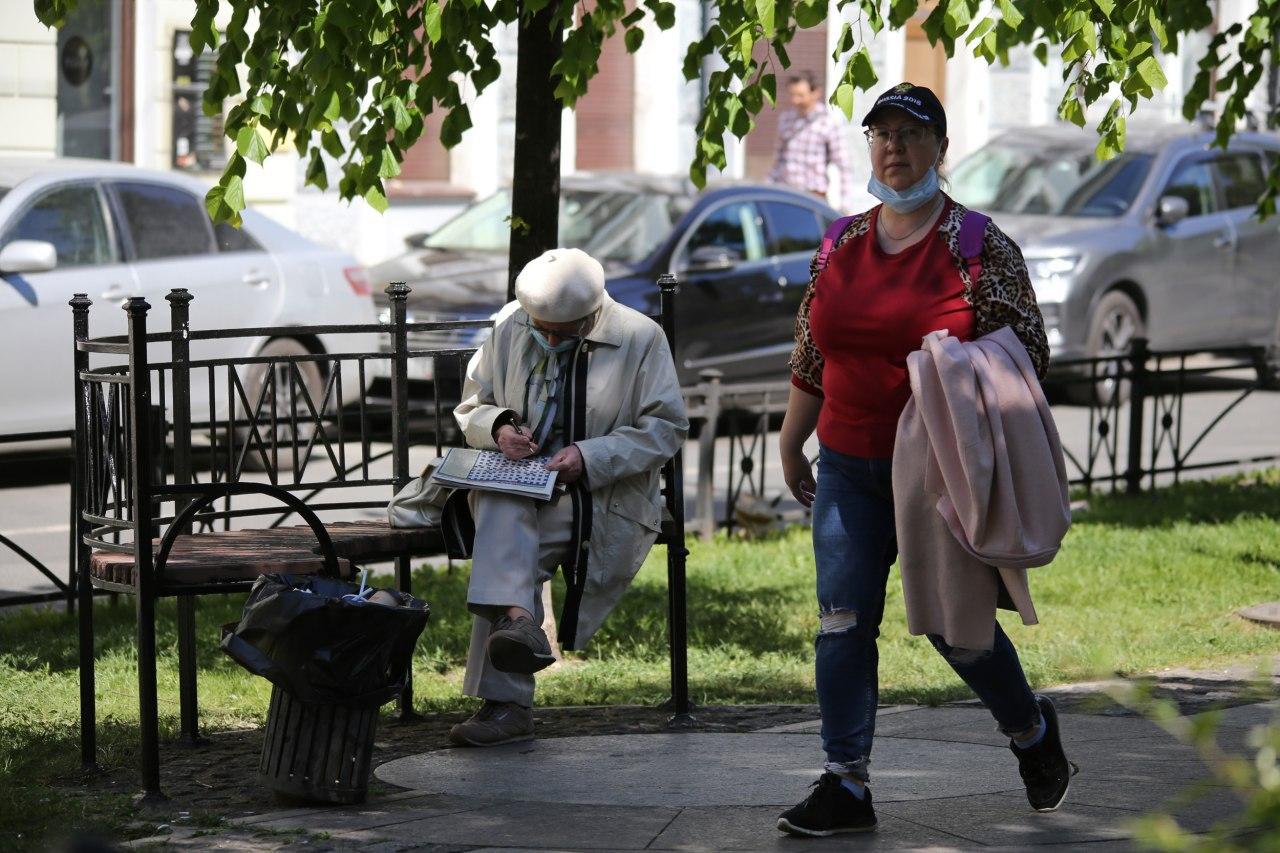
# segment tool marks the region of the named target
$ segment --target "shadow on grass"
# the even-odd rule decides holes
[[[1248,517],[1280,520],[1280,469],[1269,469],[1210,481],[1187,481],[1178,485],[1134,495],[1119,493],[1096,493],[1088,498],[1089,510],[1077,517],[1076,524],[1103,524],[1132,528],[1163,528],[1182,523],[1201,524],[1220,524]]]

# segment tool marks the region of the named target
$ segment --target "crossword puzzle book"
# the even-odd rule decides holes
[[[546,470],[543,466],[545,458],[511,461],[498,452],[465,448],[450,448],[432,475],[432,481],[450,486],[515,494],[546,500],[550,499],[556,479],[556,472]]]

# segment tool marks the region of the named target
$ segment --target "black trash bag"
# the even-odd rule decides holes
[[[356,585],[326,577],[272,574],[260,576],[248,595],[240,622],[224,626],[221,649],[249,671],[264,677],[306,704],[333,704],[359,707],[380,705],[395,697],[404,687],[416,641],[428,621],[428,604],[400,591],[388,590],[402,606],[395,607],[342,600],[344,595],[358,593]]]

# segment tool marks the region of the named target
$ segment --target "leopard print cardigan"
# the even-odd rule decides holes
[[[970,280],[967,266],[958,246],[959,229],[967,208],[953,201],[949,214],[939,223],[937,230],[950,248],[955,266],[963,284],[963,298],[975,311],[975,335],[980,337],[1007,325],[1011,327],[1030,355],[1038,376],[1043,379],[1048,366],[1049,349],[1041,315],[1020,248],[991,221],[986,225],[981,256],[982,269],[977,288]],[[789,363],[792,373],[804,384],[821,392],[823,359],[810,335],[809,314],[818,275],[816,251],[810,266],[810,282],[803,297],[795,323],[795,345]],[[835,244],[835,249],[869,231],[872,219],[868,210],[854,217]]]

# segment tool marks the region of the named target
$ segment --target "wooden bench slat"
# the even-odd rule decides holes
[[[174,585],[247,580],[267,573],[318,574],[323,570],[323,559],[318,555],[319,545],[311,528],[301,525],[274,529],[251,529],[192,534],[177,539],[164,568],[165,583]],[[443,538],[439,528],[392,528],[385,521],[335,523],[326,525],[338,556],[340,574],[347,578],[354,574],[356,564],[389,560],[402,556],[428,556],[443,553]],[[90,571],[94,578],[113,583],[134,584],[134,561],[131,555],[96,550],[91,556]]]

